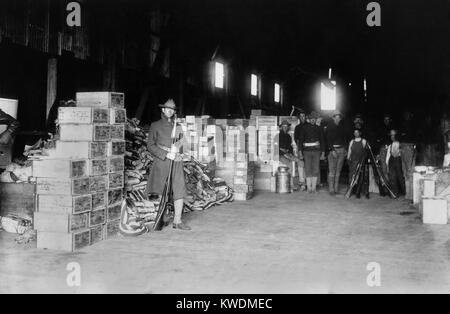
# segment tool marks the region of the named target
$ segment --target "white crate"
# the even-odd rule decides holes
[[[87,195],[78,196],[64,195],[37,195],[37,211],[42,212],[50,212],[59,213],[76,214],[81,213],[88,212],[92,210],[92,195]]]
[[[448,224],[448,208],[446,199],[423,198],[423,211],[422,220],[424,224]]]
[[[36,183],[36,194],[55,195],[83,195],[90,194],[90,177],[84,177],[82,178],[77,178],[73,179],[69,178],[37,178]]]
[[[94,107],[119,108],[123,108],[125,104],[125,96],[123,93],[109,92],[82,92],[80,93],[76,93],[77,106],[82,107]]]
[[[34,215],[34,222],[33,220],[34,229],[38,231],[55,232],[67,233],[82,230],[89,226],[89,213],[71,214],[63,213],[41,212],[35,212]]]
[[[58,124],[90,124],[93,122],[92,117],[92,108],[72,107],[59,107],[58,110]]]
[[[72,252],[78,250],[82,248],[90,245],[90,229],[71,233],[40,232],[37,233],[37,248],[42,249],[60,250],[63,251]]]
[[[88,164],[87,159],[82,160],[60,159],[45,159],[43,160],[39,160],[33,161],[32,171],[33,177],[63,178],[75,178],[84,177],[89,175]]]

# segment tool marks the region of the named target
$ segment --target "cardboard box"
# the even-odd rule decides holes
[[[123,195],[122,190],[120,187],[119,189],[115,189],[111,190],[108,191],[108,198],[107,203],[108,207],[113,205],[117,205],[117,204],[122,202],[123,198]]]
[[[107,152],[108,157],[115,156],[122,156],[125,154],[126,150],[126,142],[122,140],[118,140],[120,141],[113,141],[108,143],[108,154]]]
[[[123,188],[124,186],[124,172],[119,172],[115,173],[110,173],[109,176],[109,180],[108,189]]]
[[[93,193],[92,196],[92,207],[93,209],[102,208],[107,206],[107,192],[105,191],[101,192]]]
[[[80,249],[90,245],[90,229],[71,233],[40,232],[37,233],[37,248],[42,249],[60,250],[63,251],[72,252]]]
[[[93,137],[93,141],[110,141],[112,138],[112,127],[111,129],[110,125],[102,124],[96,124],[92,126],[94,126],[93,133],[94,131]]]
[[[94,133],[94,125],[72,124],[64,124],[59,126],[60,140],[63,141],[93,141]]]
[[[120,219],[121,214],[121,210],[122,204],[120,203],[118,204],[112,205],[107,207],[107,221],[113,221],[119,219]]]
[[[124,157],[120,156],[117,156],[108,158],[109,160],[109,171],[110,173],[117,172],[123,172],[124,170]]]
[[[90,194],[90,177],[84,177],[82,178],[77,178],[73,179],[69,178],[37,178],[36,191],[37,194],[52,195],[83,195]]]
[[[448,224],[448,207],[447,200],[445,199],[427,198],[423,198],[422,203],[423,201],[423,213],[422,220],[424,224]]]
[[[111,135],[110,139],[113,141],[118,140],[125,140],[125,125],[123,124],[114,124],[110,126],[111,128]]]
[[[46,159],[42,160],[37,160],[33,161],[32,168],[32,173],[33,177],[63,178],[78,178],[88,176],[89,174],[88,164],[86,159],[82,160],[58,159]]]
[[[118,235],[120,231],[119,228],[120,223],[120,219],[117,220],[111,221],[110,221],[105,224],[104,229],[104,239],[110,238]]]
[[[108,143],[106,142],[92,142],[91,141],[90,146],[89,158],[93,159],[106,158],[108,155]]]
[[[103,234],[104,225],[100,225],[90,228],[90,244],[92,245],[99,242],[103,240],[104,235]]]
[[[233,196],[235,201],[245,201],[249,200],[253,197],[253,193],[234,193]]]
[[[76,214],[88,212],[92,211],[92,195],[87,195],[78,196],[62,195],[38,195],[37,200],[37,210],[40,212],[50,212],[57,213]]]
[[[123,93],[111,92],[83,92],[81,93],[76,93],[76,99],[78,107],[92,107],[113,108],[123,108],[125,105],[125,96]]]
[[[89,213],[71,214],[64,213],[44,212],[34,212],[34,229],[38,231],[54,232],[61,233],[68,233],[81,230],[87,228],[89,224]]]
[[[92,108],[72,107],[59,107],[58,110],[58,124],[62,125],[63,124],[91,124],[93,120],[92,112]]]

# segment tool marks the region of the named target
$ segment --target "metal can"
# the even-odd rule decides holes
[[[289,167],[283,166],[279,166],[276,175],[276,193],[283,194],[291,193],[291,176],[289,172]]]

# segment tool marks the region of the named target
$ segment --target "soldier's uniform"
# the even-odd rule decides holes
[[[153,123],[150,128],[148,139],[148,147],[154,158],[153,165],[149,177],[147,187],[147,193],[161,195],[164,189],[165,183],[168,177],[169,172],[170,160],[166,158],[172,144],[171,136],[174,124],[174,121],[169,121],[163,113],[160,120]],[[176,200],[184,199],[187,195],[183,165],[183,161],[174,161],[173,166],[172,179],[173,199]],[[181,134],[181,128],[177,126],[177,135]],[[178,141],[177,147],[181,145],[181,141]]]

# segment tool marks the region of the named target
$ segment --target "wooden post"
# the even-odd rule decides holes
[[[48,60],[47,86],[47,96],[46,117],[48,117],[48,115],[52,106],[56,99],[57,91],[57,60],[56,58],[52,58]]]

